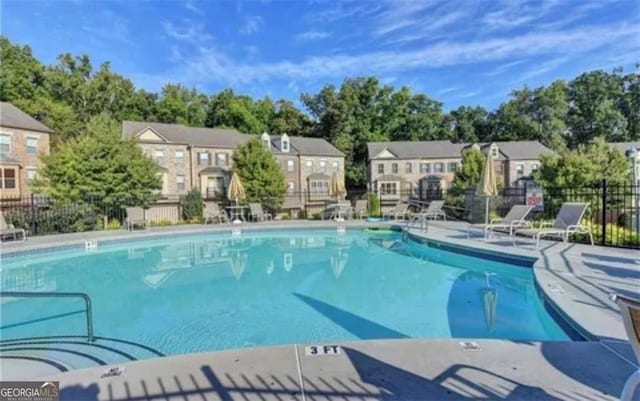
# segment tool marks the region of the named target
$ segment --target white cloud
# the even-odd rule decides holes
[[[296,41],[313,41],[325,39],[330,37],[333,35],[329,32],[323,31],[315,31],[311,30],[313,31],[308,31],[300,33],[295,36]]]
[[[194,1],[192,0],[186,0],[185,4],[185,8],[197,14],[203,15],[203,12],[200,8],[196,6]]]
[[[166,35],[176,40],[194,44],[202,44],[214,38],[206,32],[203,24],[199,24],[189,20],[185,20],[180,26],[168,21],[161,23]]]
[[[244,35],[250,35],[256,33],[260,31],[264,24],[262,17],[258,16],[245,16],[243,25],[240,27],[239,32]]]
[[[316,77],[341,77],[357,74],[382,74],[418,69],[477,63],[548,55],[576,56],[612,43],[625,44],[629,49],[634,46],[638,31],[635,25],[624,24],[613,26],[586,26],[579,29],[554,32],[540,32],[508,37],[474,41],[442,42],[411,51],[379,51],[355,55],[340,54],[329,56],[313,56],[297,62],[286,60],[268,63],[245,64],[239,63],[215,49],[201,49],[201,54],[187,64],[185,73],[190,76],[228,82],[232,80],[243,83],[279,79],[300,80]]]

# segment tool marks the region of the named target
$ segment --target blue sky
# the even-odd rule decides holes
[[[340,84],[345,77],[375,74],[382,82],[398,86],[406,85],[444,103],[445,109],[478,104],[491,109],[507,98],[509,92],[526,84],[535,87],[560,79],[569,79],[585,71],[600,68],[608,70],[620,65],[629,72],[640,59],[640,3],[636,0],[609,1],[605,0],[466,1],[208,1],[186,0],[158,1],[27,1],[0,0],[1,32],[16,43],[30,45],[38,59],[52,64],[59,53],[89,54],[96,68],[102,61],[110,61],[114,70],[132,79],[138,87],[156,91],[166,82],[179,82],[211,94],[227,87],[258,97],[286,98],[298,103],[300,92],[316,93],[325,83]]]

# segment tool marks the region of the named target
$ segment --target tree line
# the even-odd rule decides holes
[[[436,140],[447,139],[457,142],[475,142],[521,140],[537,140],[558,152],[568,152],[597,138],[609,142],[640,140],[640,73],[615,69],[610,72],[599,70],[587,72],[569,81],[559,80],[538,88],[523,87],[510,93],[509,98],[493,111],[479,106],[461,106],[448,112],[444,111],[440,102],[405,86],[398,88],[383,84],[375,77],[346,78],[340,86],[326,85],[316,94],[304,93],[299,98],[304,110],[298,109],[291,101],[284,99],[276,100],[266,97],[259,99],[237,94],[231,88],[209,95],[177,83],[167,83],[158,94],[137,88],[131,80],[112,71],[109,63],[103,63],[95,70],[88,55],[61,54],[54,65],[45,65],[34,57],[30,47],[13,44],[5,37],[0,37],[0,100],[13,103],[54,130],[53,143],[54,150],[65,142],[91,133],[87,126],[93,118],[104,112],[116,121],[137,120],[184,124],[196,127],[227,127],[254,134],[264,132],[324,138],[346,154],[346,176],[348,186],[364,186],[366,178],[366,143],[371,141],[420,140]]]

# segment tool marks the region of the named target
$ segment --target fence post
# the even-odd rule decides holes
[[[36,213],[35,208],[35,203],[34,194],[32,193],[30,194],[31,220],[31,229],[32,235],[37,235]]]
[[[526,205],[527,205],[527,188],[528,184],[527,181],[524,181],[523,184],[523,192],[522,197],[523,195],[523,204]]]
[[[603,178],[602,183],[602,208],[601,212],[602,228],[601,234],[602,236],[601,241],[601,245],[604,246],[606,245],[606,240],[607,218],[606,220],[607,215],[606,211],[607,199],[607,180]]]

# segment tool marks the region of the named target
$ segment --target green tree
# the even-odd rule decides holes
[[[233,154],[234,170],[239,176],[246,192],[248,202],[258,202],[276,208],[282,205],[286,188],[285,178],[283,173],[272,153],[264,146],[258,138],[254,138],[236,148]]]
[[[461,106],[456,109],[451,111],[447,117],[448,122],[452,131],[452,139],[456,142],[468,142],[475,143],[486,140],[489,135],[489,128],[487,120],[488,112],[483,108],[479,106],[475,107]]]
[[[467,188],[473,188],[477,187],[481,177],[486,159],[486,157],[480,149],[474,146],[470,149],[464,150],[462,156],[462,165],[460,170],[455,174],[451,189],[448,191],[453,195],[462,195]]]
[[[254,113],[254,107],[252,99],[247,96],[236,96],[231,89],[227,89],[211,97],[204,124],[208,127],[222,127],[235,128],[241,132],[257,134],[267,131],[267,125],[262,122]],[[266,117],[260,114],[261,119]]]
[[[40,175],[35,184],[36,191],[47,194],[55,199],[63,201],[81,202],[91,198],[108,205],[117,205],[124,201],[133,206],[146,206],[156,197],[155,192],[161,188],[161,181],[158,175],[158,167],[140,148],[133,140],[123,140],[120,135],[120,124],[105,112],[90,119],[86,129],[88,133],[60,145],[56,152],[44,157],[45,167],[40,171]]]
[[[199,127],[204,126],[206,118],[208,103],[208,99],[205,95],[198,93],[195,88],[189,89],[179,84],[167,84],[162,88],[161,95],[156,105],[155,114],[159,121],[166,123],[182,124],[186,125]]]
[[[593,139],[588,145],[572,150],[565,150],[553,155],[542,155],[540,169],[533,174],[535,180],[545,188],[578,188],[587,186],[598,185],[605,177],[611,185],[623,185],[628,183],[630,179],[630,169],[629,162],[621,152],[610,148],[602,137]]]

